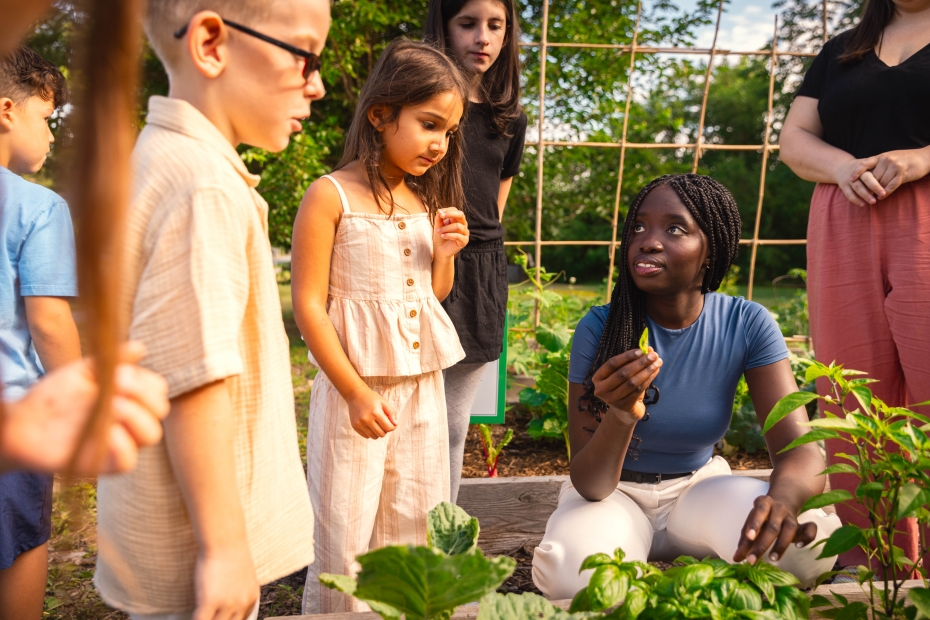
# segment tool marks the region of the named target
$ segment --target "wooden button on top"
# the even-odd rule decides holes
[[[405,230],[406,226],[405,222],[400,222],[398,226],[399,226],[399,229],[403,230],[404,228]]]
[[[409,315],[411,318],[415,318],[417,315],[417,311],[415,310],[411,310],[409,314]]]
[[[407,249],[404,249],[404,254],[405,256],[409,256],[413,253],[412,252],[409,248],[405,248]]]
[[[420,343],[418,342],[414,342],[413,344],[413,348],[415,349],[419,349],[420,345]]]
[[[414,280],[411,278],[406,281],[406,282],[408,286],[413,286],[414,284]]]

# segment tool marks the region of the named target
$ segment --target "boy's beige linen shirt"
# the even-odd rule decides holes
[[[236,477],[258,580],[264,584],[300,569],[313,561],[313,516],[298,449],[289,354],[267,232],[267,205],[255,190],[259,179],[249,173],[233,147],[207,118],[185,101],[154,97],[134,154],[135,181],[126,235],[127,264],[122,297],[129,321],[129,336],[147,346],[143,365],[167,377],[170,398],[226,378],[232,404],[227,423],[234,425]],[[198,547],[164,442],[141,451],[137,469],[126,475],[100,478],[98,489],[99,556],[95,581],[106,603],[131,613],[150,614],[191,611],[195,608],[194,573]]]

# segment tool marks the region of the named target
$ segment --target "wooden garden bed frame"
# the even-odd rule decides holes
[[[541,541],[549,517],[556,508],[561,487],[569,476],[548,476],[544,477],[484,478],[462,480],[457,503],[469,514],[478,518],[481,527],[479,545],[486,554],[493,555],[507,554],[526,545],[535,546]],[[820,587],[814,593],[826,595],[833,591],[851,600],[867,602],[867,595],[857,583],[847,583]],[[293,620],[379,620],[380,616],[370,612],[293,616],[287,617]],[[772,469],[758,470],[735,470],[732,474],[768,481]],[[477,618],[477,604],[460,607],[452,620],[461,620]],[[922,581],[909,581],[904,588],[922,586]],[[568,608],[569,600],[553,602],[563,608]]]

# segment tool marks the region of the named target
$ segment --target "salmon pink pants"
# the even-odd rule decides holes
[[[849,369],[861,370],[881,382],[871,385],[874,394],[894,407],[930,400],[930,177],[906,184],[873,206],[860,208],[850,203],[836,184],[818,184],[813,194],[807,239],[809,315],[814,352],[818,361],[829,364],[833,360]],[[904,533],[896,542],[915,561],[920,551],[917,526],[912,518],[899,524]],[[837,512],[843,521],[868,528],[868,520],[848,506],[837,506]],[[850,451],[850,444],[830,439],[826,446],[828,463],[846,462],[835,454]],[[831,488],[855,491],[858,479],[849,474],[830,475]],[[840,556],[842,565],[865,565],[865,554],[857,548]],[[823,395],[828,385],[824,381],[817,388]],[[930,413],[930,408],[922,407],[920,413]]]

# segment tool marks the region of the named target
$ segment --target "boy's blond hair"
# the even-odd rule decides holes
[[[186,25],[191,18],[199,12],[207,10],[215,11],[222,17],[248,25],[266,18],[274,3],[267,0],[148,0],[144,18],[144,29],[157,55],[165,65],[172,67],[179,60],[183,48],[180,41],[174,38],[174,33]]]

